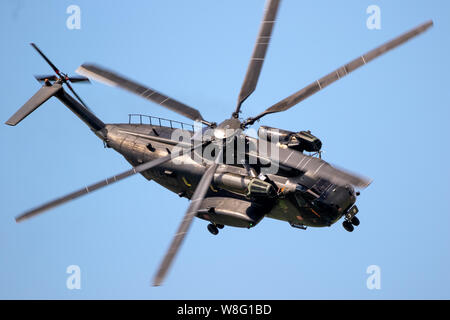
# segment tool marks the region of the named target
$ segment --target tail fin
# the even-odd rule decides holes
[[[58,80],[52,84],[48,81],[45,82],[43,86],[8,120],[6,122],[7,125],[15,126],[45,102],[53,96],[57,98],[90,127],[90,129],[96,133],[99,137],[103,139],[102,130],[106,125],[99,119],[87,108],[67,93],[65,91],[62,86],[62,82]]]
[[[54,83],[52,86],[49,82],[45,82],[44,86],[39,89],[15,114],[9,119],[5,122],[7,125],[14,126],[16,125],[34,111],[51,97],[55,95],[59,91],[62,89],[62,85],[59,83]]]

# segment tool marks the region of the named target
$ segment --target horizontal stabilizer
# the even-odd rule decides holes
[[[5,122],[7,125],[14,126],[16,125],[45,102],[51,97],[57,93],[58,91],[62,89],[62,84],[56,83],[51,86],[45,85],[38,90],[10,119]]]

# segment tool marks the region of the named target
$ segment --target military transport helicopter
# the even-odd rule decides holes
[[[363,55],[270,107],[258,115],[244,120],[238,119],[242,104],[255,89],[270,40],[280,0],[269,0],[266,5],[265,12],[253,52],[235,109],[230,118],[218,123],[206,121],[197,110],[155,90],[135,82],[97,65],[83,64],[77,70],[83,77],[70,77],[59,70],[36,45],[32,45],[51,67],[57,75],[36,77],[44,85],[5,123],[12,126],[16,125],[51,97],[56,97],[75,114],[109,147],[120,153],[132,165],[132,169],[76,191],[21,214],[15,220],[19,222],[69,201],[138,173],[183,197],[190,199],[190,204],[154,279],[153,285],[161,284],[194,218],[197,217],[209,221],[208,230],[215,235],[225,226],[248,228],[254,227],[264,217],[286,221],[293,227],[301,228],[330,226],[344,216],[343,226],[348,232],[360,223],[355,215],[359,211],[355,204],[359,191],[371,184],[368,179],[332,166],[320,158],[322,142],[308,131],[293,132],[269,127],[259,127],[258,138],[247,136],[243,131],[266,115],[285,111],[377,57],[422,33],[434,24],[431,20]],[[128,124],[106,124],[96,117],[71,87],[70,82],[88,82],[88,77],[127,90],[201,124],[201,128],[195,131],[192,126],[180,122],[139,115],[130,115]],[[174,131],[179,130],[189,138],[181,142],[173,137]],[[267,166],[277,165],[277,172],[267,172]],[[74,95],[75,99],[63,89],[64,83]],[[208,147],[212,150],[207,158],[203,153]],[[262,142],[266,143],[269,147],[264,148]]]

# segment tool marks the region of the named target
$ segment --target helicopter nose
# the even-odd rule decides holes
[[[340,214],[344,214],[356,201],[356,197],[354,188],[350,186],[336,186],[328,193],[327,200],[328,204],[332,206]]]

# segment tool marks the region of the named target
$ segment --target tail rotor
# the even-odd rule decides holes
[[[55,75],[36,75],[35,78],[40,82],[44,84],[19,110],[5,122],[8,125],[15,126],[50,98],[54,96],[60,98],[63,96],[61,92],[65,93],[63,89],[64,83],[76,98],[77,99],[72,98],[74,102],[79,102],[78,106],[73,107],[80,113],[82,118],[93,118],[93,115],[91,111],[77,93],[75,92],[70,83],[74,83],[83,82],[90,83],[87,77],[77,76],[72,77],[65,73],[61,72],[35,44],[31,42],[31,45],[47,63],[48,63],[55,73]],[[101,128],[103,124],[100,120],[96,121],[96,128]],[[64,97],[63,99],[65,102],[68,98]]]
[[[43,52],[38,48],[36,44],[32,43],[30,44],[48,64],[52,68],[56,75],[36,75],[35,78],[40,82],[45,82],[46,80],[55,82],[55,81],[59,80],[63,83],[66,84],[69,89],[72,93],[79,101],[85,108],[89,109],[86,104],[75,91],[69,83],[76,83],[83,82],[90,83],[89,79],[85,77],[81,76],[76,76],[72,77],[65,73],[61,72]]]

